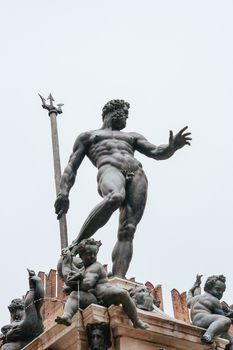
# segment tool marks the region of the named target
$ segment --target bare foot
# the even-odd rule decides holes
[[[57,322],[59,324],[63,324],[67,326],[70,326],[72,322],[71,319],[64,317],[57,316],[55,320],[55,322]]]
[[[209,344],[213,343],[212,337],[207,333],[205,333],[201,338],[202,342]]]
[[[145,323],[139,319],[137,321],[133,323],[134,328],[138,328],[145,329],[149,327],[150,326],[146,323]]]

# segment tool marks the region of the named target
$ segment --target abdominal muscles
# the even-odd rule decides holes
[[[134,158],[134,150],[132,145],[127,142],[123,140],[118,140],[114,139],[108,140],[104,140],[92,145],[91,146],[87,155],[93,164],[98,168],[108,164],[124,170],[135,170],[142,166],[139,161]]]

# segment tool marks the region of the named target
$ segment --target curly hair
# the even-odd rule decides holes
[[[208,292],[212,290],[212,289],[215,285],[217,281],[220,281],[224,283],[225,285],[226,280],[225,276],[221,275],[215,275],[208,277],[205,283],[204,287],[204,291]]]
[[[99,248],[102,244],[101,241],[96,241],[93,239],[85,239],[83,240],[78,244],[77,248],[77,252],[80,256],[85,252],[86,248],[86,246],[96,246],[97,250],[98,253]]]
[[[116,99],[110,101],[105,104],[102,110],[102,117],[104,121],[105,116],[109,113],[122,108],[125,107],[128,109],[130,108],[130,104],[124,100]]]
[[[15,298],[17,299],[13,299],[8,307],[8,308],[11,313],[17,310],[17,309],[24,310],[24,300],[19,298]]]

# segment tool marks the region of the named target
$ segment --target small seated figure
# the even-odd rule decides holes
[[[133,288],[132,287],[129,291],[130,295],[135,303],[136,307],[143,310],[152,311],[155,309],[154,305],[158,307],[160,303],[160,302],[154,299],[150,293],[148,289],[145,285],[140,285]]]
[[[33,270],[28,270],[29,276],[29,285],[30,289],[27,293],[25,299],[13,299],[11,303],[8,307],[11,315],[11,324],[1,327],[2,334],[0,335],[0,339],[4,345],[2,345],[1,350],[20,350],[35,338],[40,335],[43,331],[43,323],[42,318],[40,313],[40,309],[43,303],[44,293],[43,285],[41,279],[37,276]]]
[[[78,253],[83,262],[84,267],[83,271],[71,271],[67,273],[66,283],[73,289],[68,298],[65,305],[64,313],[61,317],[57,317],[55,321],[61,324],[70,325],[72,321],[72,318],[79,308],[82,309],[93,303],[98,303],[107,307],[113,304],[116,305],[122,304],[123,309],[132,322],[134,327],[145,329],[149,326],[140,320],[138,316],[136,307],[128,292],[124,289],[119,287],[113,286],[109,284],[106,272],[102,264],[97,261],[97,255],[101,242],[93,239],[87,239],[81,241],[77,246],[76,253]]]
[[[13,299],[8,307],[11,317],[11,323],[6,325],[1,328],[0,341],[1,339],[0,348],[2,344],[6,342],[6,336],[9,331],[15,326],[16,326],[18,321],[19,323],[22,319],[24,315],[24,309],[25,305],[24,304],[24,300],[19,298],[15,298],[17,299]],[[6,345],[4,345],[5,349],[10,348],[10,343]],[[15,345],[16,349],[18,345],[16,341]]]
[[[202,275],[197,275],[196,280],[192,288],[189,290],[187,298],[187,305],[191,310],[191,319],[193,324],[199,327],[205,328],[206,330],[201,339],[204,343],[211,344],[215,336],[219,336],[228,340],[229,340],[229,344],[227,345],[226,349],[233,350],[233,339],[228,332],[232,322],[233,318],[233,310],[229,309],[223,308],[220,301],[226,288],[225,279],[224,275],[216,275],[208,277],[204,286],[205,293],[201,294],[201,279]]]

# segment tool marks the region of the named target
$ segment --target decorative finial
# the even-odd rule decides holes
[[[38,94],[40,97],[42,102],[42,106],[43,108],[48,110],[49,111],[49,115],[53,112],[57,114],[61,114],[62,113],[62,109],[60,108],[65,104],[59,103],[61,104],[57,104],[57,108],[54,104],[54,99],[51,93],[50,93],[47,99],[47,100],[42,96],[43,95]],[[49,104],[46,102],[47,101],[49,101]]]

